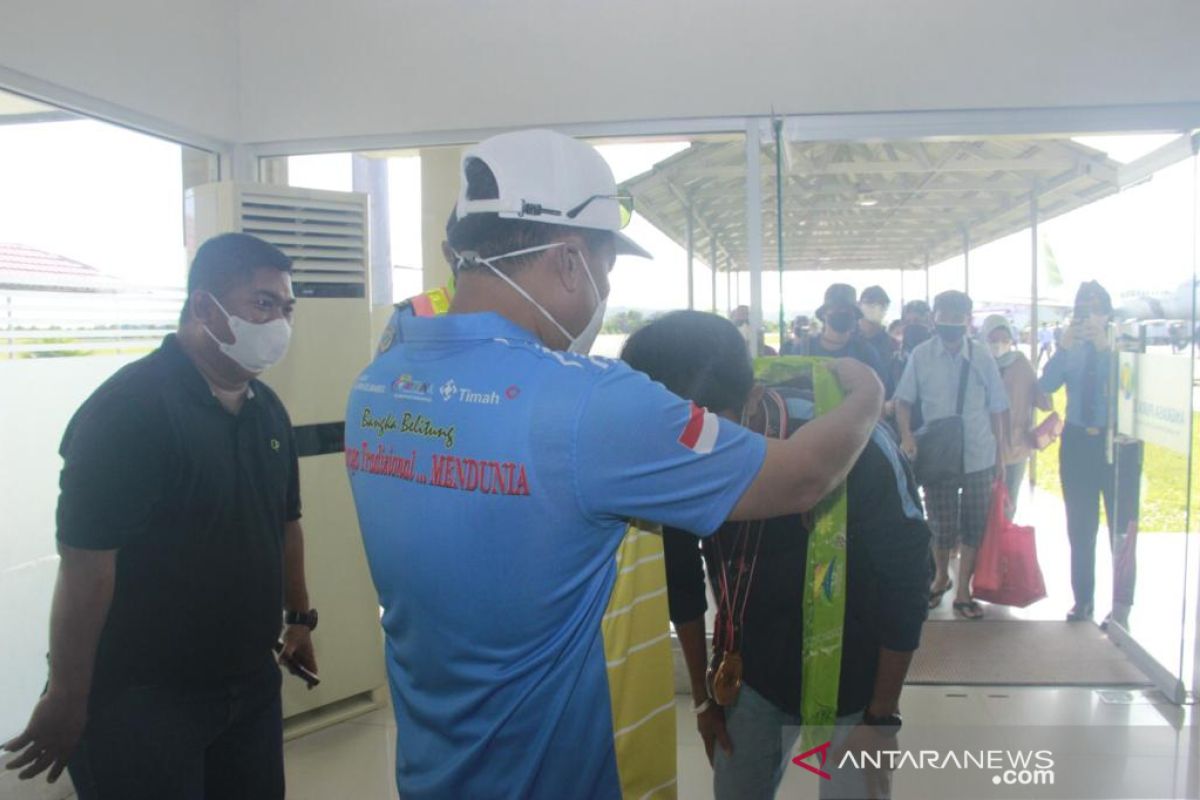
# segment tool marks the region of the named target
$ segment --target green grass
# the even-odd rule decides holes
[[[1145,447],[1139,529],[1146,532],[1180,532],[1187,529],[1188,517],[1187,456],[1148,442]],[[1059,443],[1056,442],[1045,450],[1036,454],[1036,486],[1061,498],[1062,490],[1059,466]],[[1200,462],[1194,465],[1191,499],[1193,507],[1200,509]],[[1192,451],[1200,454],[1200,413],[1194,413]],[[1066,404],[1065,391],[1061,389],[1054,397],[1054,403],[1060,414],[1065,413]],[[1038,413],[1039,423],[1045,415]]]

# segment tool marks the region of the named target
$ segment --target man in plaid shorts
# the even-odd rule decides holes
[[[1007,424],[1008,402],[998,365],[986,346],[970,339],[968,328],[973,305],[969,295],[958,291],[946,291],[935,297],[934,312],[935,336],[913,350],[894,395],[903,450],[914,460],[919,446],[911,425],[913,407],[919,402],[922,418],[927,422],[956,415],[963,365],[967,364],[967,377],[962,412],[964,432],[964,474],[959,478],[930,483],[924,487],[928,519],[932,530],[936,572],[931,588],[930,607],[935,609],[954,586],[948,570],[954,548],[961,544],[957,587],[953,608],[957,615],[974,621],[983,617],[983,609],[971,598],[970,583],[990,508],[992,485],[1003,466],[997,445]]]

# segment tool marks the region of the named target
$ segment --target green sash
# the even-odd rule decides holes
[[[813,514],[814,522],[808,545],[803,613],[802,736],[802,748],[806,750],[831,739],[837,711],[845,609],[847,564],[846,553],[847,511],[846,489],[844,483],[820,502]],[[783,384],[801,375],[812,374],[816,415],[827,413],[842,401],[842,392],[833,375],[826,367],[827,359],[811,357],[784,356],[755,359],[755,378],[769,385]]]

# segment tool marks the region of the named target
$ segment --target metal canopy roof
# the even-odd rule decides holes
[[[1039,218],[1044,221],[1118,191],[1120,164],[1101,152],[1065,138],[1024,138],[1000,137],[963,140],[911,141],[882,143],[785,141],[783,155],[784,267],[790,270],[867,269],[916,269],[962,254],[967,243],[973,248],[1029,227],[1031,193],[1037,193]],[[687,247],[690,206],[695,254],[707,263],[715,243],[719,270],[746,270],[745,147],[743,142],[697,142],[621,185],[635,197],[637,211],[681,246]],[[760,147],[764,270],[777,267],[775,143],[771,141]]]

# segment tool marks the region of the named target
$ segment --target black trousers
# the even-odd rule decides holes
[[[1118,444],[1116,452],[1116,465],[1110,464],[1106,448],[1107,437],[1103,431],[1092,436],[1083,427],[1067,424],[1063,431],[1060,453],[1060,471],[1066,508],[1068,535],[1070,543],[1072,587],[1077,610],[1094,609],[1095,557],[1101,499],[1108,522],[1110,547],[1114,547],[1117,536],[1135,532],[1140,503],[1140,482],[1143,446],[1141,442]],[[1131,555],[1130,563],[1124,565],[1125,585],[1116,588],[1128,604],[1132,604],[1136,567]]]
[[[193,688],[151,685],[131,686],[117,691],[112,697],[94,703],[84,734],[68,766],[79,800],[282,800],[284,796],[280,670],[267,655],[261,671],[217,686]]]

